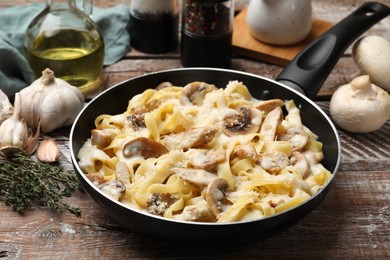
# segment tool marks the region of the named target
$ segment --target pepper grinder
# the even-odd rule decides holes
[[[233,21],[234,13],[234,0],[183,0],[181,40],[181,61],[183,66],[188,67],[202,66],[207,67],[215,67],[226,68],[230,67],[231,62],[232,44]]]
[[[131,45],[136,49],[142,52],[155,54],[162,53],[174,50],[178,44],[178,33],[179,15],[178,0],[130,0],[130,17],[129,30],[131,37]]]

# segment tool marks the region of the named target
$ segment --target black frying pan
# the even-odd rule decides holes
[[[70,143],[71,157],[74,168],[87,193],[110,215],[122,225],[136,232],[151,237],[184,241],[217,241],[222,242],[261,238],[274,234],[294,224],[314,209],[326,195],[334,179],[340,162],[341,150],[340,142],[337,131],[330,119],[310,98],[313,98],[345,49],[362,33],[377,22],[390,14],[390,8],[380,3],[373,2],[364,4],[318,39],[296,57],[283,71],[275,81],[259,76],[238,71],[208,68],[198,68],[176,69],[158,72],[130,79],[119,84],[105,91],[91,101],[81,112],[73,124],[70,135]],[[167,219],[129,208],[129,207],[108,197],[86,178],[77,163],[77,155],[83,143],[90,137],[91,131],[94,127],[94,119],[101,114],[117,114],[122,113],[126,110],[128,102],[133,96],[142,92],[147,89],[156,87],[159,83],[167,81],[171,82],[175,85],[183,86],[192,81],[204,81],[223,88],[231,80],[242,81],[248,88],[253,96],[260,99],[277,98],[285,100],[293,99],[300,108],[303,123],[316,133],[323,144],[324,158],[323,165],[332,172],[332,177],[329,183],[308,201],[292,209],[264,219],[253,221],[233,223],[200,223],[186,222]]]

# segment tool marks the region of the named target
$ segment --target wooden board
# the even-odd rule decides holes
[[[332,27],[332,23],[323,20],[313,19],[313,23],[311,31],[305,39],[297,44],[284,46],[269,45],[261,42],[252,37],[246,22],[247,7],[238,14],[234,19],[233,38],[233,51],[238,54],[244,56],[258,60],[284,66],[290,62],[306,45]]]

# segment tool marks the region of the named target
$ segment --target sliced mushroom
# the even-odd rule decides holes
[[[269,99],[271,100],[259,101],[261,102],[254,107],[264,112],[267,114],[271,111],[275,109],[277,107],[281,107],[285,104],[284,103],[281,99]]]
[[[162,141],[169,150],[178,150],[183,149],[185,150],[191,148],[197,148],[202,147],[206,145],[212,141],[218,132],[218,128],[212,126],[210,127],[194,128],[187,131],[181,132],[176,134],[166,135]]]
[[[115,173],[116,179],[122,182],[125,186],[129,186],[131,183],[131,177],[130,172],[125,162],[119,161],[116,166]]]
[[[265,153],[261,154],[258,163],[263,169],[272,174],[276,174],[290,164],[288,156],[284,153],[275,151],[276,152]]]
[[[131,114],[126,117],[126,121],[129,125],[130,127],[136,131],[142,128],[144,128],[146,127],[145,122],[144,114]]]
[[[206,201],[202,200],[197,203],[193,205],[186,206],[183,210],[181,214],[177,215],[176,219],[186,221],[209,222],[215,222],[215,217],[209,208]]]
[[[206,192],[206,198],[207,204],[210,210],[214,215],[217,219],[218,219],[222,211],[222,206],[223,206],[226,193],[228,191],[229,187],[228,181],[222,178],[218,178],[214,180],[208,185]]]
[[[283,113],[281,108],[280,107],[276,107],[275,109],[268,113],[264,120],[263,124],[262,124],[260,129],[260,133],[263,137],[264,142],[266,143],[274,141],[276,139],[278,127],[282,121]]]
[[[233,115],[229,115],[224,118],[223,127],[223,131],[226,135],[231,136],[246,134],[255,133],[259,130],[262,120],[262,112],[255,108],[248,106],[238,106],[236,109],[237,113]]]
[[[118,201],[126,189],[125,185],[120,181],[115,179],[116,180],[112,180],[99,185],[98,188],[104,192],[106,194],[112,198]]]
[[[130,141],[123,146],[123,155],[126,157],[138,156],[142,156],[146,159],[151,158],[157,158],[169,152],[165,146],[160,143],[145,137],[140,137]]]
[[[199,106],[203,104],[203,101],[207,93],[209,93],[217,89],[217,87],[211,84],[208,84],[204,82],[194,82],[187,84],[183,89],[183,93],[182,100],[188,99],[192,104],[197,105]]]
[[[197,169],[202,169],[209,172],[216,172],[218,164],[226,160],[226,154],[224,150],[208,150],[207,152],[198,154],[195,156],[191,157],[190,167]]]
[[[309,140],[309,136],[303,129],[299,128],[288,128],[286,134],[282,134],[278,136],[278,140],[285,141],[289,141],[292,145],[293,151],[298,151],[302,150]]]
[[[200,190],[201,190],[206,187],[209,183],[218,178],[218,176],[214,174],[204,170],[200,169],[178,168],[177,168],[176,167],[171,169],[172,173],[173,172],[180,177],[185,181],[194,185],[200,188]]]
[[[97,148],[102,149],[103,149],[110,145],[110,144],[115,137],[119,132],[117,129],[93,129],[91,132],[91,144],[96,146]]]
[[[176,200],[171,194],[167,193],[154,193],[150,195],[149,194],[146,204],[148,213],[155,215],[163,216],[165,212]]]
[[[243,159],[252,159],[256,160],[258,156],[257,152],[255,148],[252,144],[248,144],[244,145],[238,145],[233,148],[233,156],[236,157]]]

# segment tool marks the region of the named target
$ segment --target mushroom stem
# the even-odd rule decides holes
[[[370,79],[368,75],[363,75],[352,80],[351,83],[352,96],[359,99],[373,99],[377,96],[377,92],[372,88],[372,85]]]

